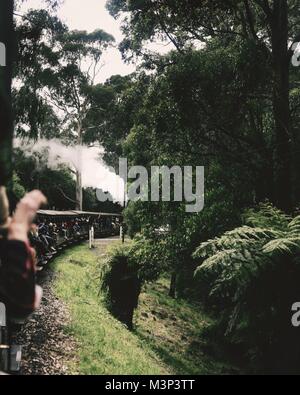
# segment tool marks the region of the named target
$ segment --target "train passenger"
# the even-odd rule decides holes
[[[65,222],[63,222],[61,227],[62,233],[63,236],[66,241],[68,240],[68,232],[67,223]]]
[[[55,247],[54,249],[55,242],[54,238],[50,235],[50,229],[47,221],[45,221],[41,223],[38,228],[38,233],[40,238],[43,242],[49,251],[50,252],[56,252]]]
[[[48,245],[45,244],[39,236],[38,229],[37,225],[35,223],[31,225],[31,228],[29,234],[29,239],[31,246],[35,249],[37,257],[37,262],[39,266],[41,266],[47,264],[47,259],[51,259],[53,255],[49,252]]]
[[[41,287],[36,286],[35,279],[35,257],[34,252],[29,243],[28,235],[31,224],[40,206],[46,203],[46,198],[40,191],[33,191],[25,196],[20,202],[17,207],[13,217],[1,223],[2,228],[6,226],[7,232],[7,237],[1,237],[0,242],[0,301],[6,305],[9,317],[19,320],[25,318],[39,306],[42,293]],[[0,189],[0,208],[0,218],[4,219],[8,210],[8,205],[4,187]]]
[[[57,225],[54,223],[50,222],[49,225],[49,234],[55,242],[56,245],[57,243],[57,236],[58,238]]]
[[[78,221],[76,221],[73,227],[73,232],[75,236],[80,236],[81,227],[79,226]]]

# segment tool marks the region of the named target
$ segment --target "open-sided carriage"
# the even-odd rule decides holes
[[[68,224],[66,236],[71,239],[76,237],[82,238],[88,236],[88,231],[92,225],[95,229],[95,234],[100,237],[115,235],[119,234],[123,215],[115,213],[100,213],[96,212],[74,211],[65,211],[43,210],[38,210],[37,217],[38,221],[46,221],[54,224],[57,226],[64,224]],[[78,223],[80,229],[77,235],[72,232],[71,225]]]
[[[55,242],[55,249],[59,251],[84,240],[89,240],[90,230],[93,229],[94,236],[99,238],[119,235],[122,221],[122,215],[115,213],[100,213],[94,212],[72,211],[39,210],[37,214],[37,224],[46,224],[47,228],[50,229],[51,236]]]

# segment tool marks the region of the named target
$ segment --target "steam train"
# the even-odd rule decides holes
[[[100,238],[110,236],[119,235],[122,221],[122,215],[115,213],[102,213],[78,211],[63,211],[43,210],[39,210],[37,214],[37,221],[40,222],[46,221],[46,222],[55,224],[58,229],[62,228],[63,224],[73,224],[77,222],[80,229],[78,229],[77,235],[73,235],[71,226],[68,226],[64,235],[59,231],[58,244],[63,243],[62,237],[67,237],[70,241],[80,239],[86,239],[89,233],[89,229],[92,225],[95,232],[95,236]]]
[[[50,259],[57,255],[58,252],[68,247],[84,240],[89,240],[90,230],[93,229],[93,236],[96,238],[102,238],[112,236],[116,236],[120,234],[122,219],[122,215],[115,213],[102,213],[78,211],[65,211],[39,210],[37,214],[36,223],[40,226],[46,225],[47,229],[51,228],[51,238],[55,252],[50,255]],[[45,261],[49,260],[47,257]]]
[[[51,235],[51,239],[54,240],[54,247],[55,252],[47,256],[43,262],[44,264],[49,262],[53,258],[61,251],[70,246],[89,239],[91,229],[93,229],[93,233],[95,237],[100,238],[119,235],[120,233],[123,218],[121,214],[109,213],[101,213],[77,211],[65,211],[39,210],[35,222],[38,226],[44,224],[49,228],[54,229]],[[21,346],[11,344],[10,337],[10,332],[8,329],[8,322],[5,305],[0,302],[0,375],[4,372],[11,374],[19,373],[20,369],[22,350]],[[39,269],[42,270],[43,266],[39,264]],[[18,324],[22,324],[20,321]]]

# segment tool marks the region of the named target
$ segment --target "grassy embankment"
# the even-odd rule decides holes
[[[70,367],[73,373],[86,374],[120,374],[137,375],[160,374],[209,374],[229,372],[230,368],[203,353],[206,344],[201,337],[201,332],[211,323],[210,319],[193,306],[184,301],[174,300],[168,297],[166,280],[162,279],[156,284],[146,286],[140,298],[140,306],[136,315],[136,331],[131,333],[107,312],[99,295],[99,266],[104,258],[104,251],[90,252],[86,246],[81,245],[66,252],[54,261],[53,268],[57,273],[55,284],[55,291],[58,297],[66,303],[70,311],[72,322],[67,328],[68,332],[74,336],[78,343],[78,349],[77,362]]]

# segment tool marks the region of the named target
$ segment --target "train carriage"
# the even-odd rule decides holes
[[[52,247],[55,252],[50,254],[47,258],[42,257],[43,265],[50,259],[56,255],[57,251],[60,251],[67,247],[89,238],[89,230],[93,227],[95,237],[99,238],[119,235],[122,221],[122,215],[115,213],[90,212],[73,210],[67,211],[45,210],[39,210],[36,219],[36,223],[42,235],[43,229],[46,229],[46,238],[44,235],[44,240],[47,244],[47,237],[52,242]]]

